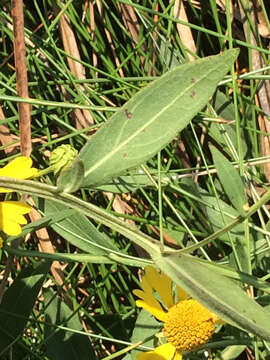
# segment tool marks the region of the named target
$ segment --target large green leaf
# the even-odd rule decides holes
[[[159,268],[167,274],[176,283],[184,288],[193,297],[198,300],[204,305],[218,315],[225,321],[248,332],[255,334],[266,340],[270,341],[270,330],[269,313],[262,307],[252,299],[248,297],[242,289],[234,282],[230,279],[213,270],[213,268],[206,263],[200,261],[192,256],[183,254],[179,255],[170,255],[164,256],[153,254],[153,259]]]
[[[218,83],[228,71],[238,55],[238,50],[234,49],[215,56],[201,59],[182,65],[167,73],[140,91],[131,99],[104,125],[97,131],[80,152],[80,156],[84,164],[85,172],[84,186],[99,185],[116,176],[122,174],[124,170],[140,165],[155,154],[175,137],[202,108],[207,102],[215,90]]]
[[[25,268],[20,273],[13,283],[4,294],[2,302],[0,306],[0,355],[5,354],[7,349],[20,337],[26,325],[29,316],[32,310],[38,294],[48,271],[50,268],[50,262],[43,262],[37,265],[39,266]]]

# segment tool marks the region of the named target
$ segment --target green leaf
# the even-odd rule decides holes
[[[234,49],[215,56],[201,59],[182,65],[167,73],[140,91],[121,108],[106,124],[101,127],[80,152],[80,156],[84,164],[85,172],[84,186],[90,186],[103,184],[109,179],[122,174],[124,170],[137,166],[149,159],[173,139],[205,105],[215,90],[218,83],[228,71],[238,55],[238,50]]]
[[[112,250],[114,251],[118,251],[118,249],[106,235],[97,230],[87,217],[78,211],[73,210],[71,214],[65,218],[60,220],[58,223],[51,225],[54,230],[65,239],[75,246],[84,251],[90,254],[99,255],[105,255]],[[45,214],[47,215],[60,214],[68,209],[68,207],[58,203],[49,200],[45,200]]]
[[[219,151],[215,148],[211,146],[211,151],[216,169],[220,180],[226,194],[230,200],[233,206],[238,210],[240,214],[245,215],[244,206],[248,205],[244,187],[243,183],[239,174],[232,164],[228,161],[226,157]]]
[[[213,268],[193,257],[185,254],[160,256],[153,254],[153,259],[159,268],[167,274],[174,282],[182,287],[192,296],[224,320],[232,325],[257,335],[262,338],[268,341],[270,340],[270,330],[269,313],[262,307],[252,299],[248,297],[242,289],[233,281],[213,270]]]
[[[214,122],[211,122],[209,128],[208,126],[210,136],[215,139],[216,143],[218,143],[227,154],[231,156],[231,151],[232,145],[237,149],[237,137],[235,123],[235,113],[234,104],[232,100],[226,95],[218,89],[212,99],[211,103],[216,112],[218,116],[228,121],[233,121],[233,123],[228,123],[222,124]],[[243,132],[241,132],[241,145],[244,155],[247,151],[252,152],[252,149],[247,147],[246,140],[244,136]]]
[[[135,326],[130,340],[133,344],[148,338],[150,338],[149,340],[143,343],[143,346],[150,347],[148,348],[153,348],[157,346],[157,338],[154,336],[161,331],[162,327],[162,323],[158,322],[150,313],[143,309],[142,309],[139,314],[137,318]],[[125,356],[123,360],[136,360],[137,353],[143,352],[143,350],[134,350]]]
[[[3,355],[8,349],[21,335],[25,327],[31,312],[34,306],[36,299],[47,274],[50,268],[50,262],[42,262],[34,267],[30,267],[23,269],[10,287],[5,291],[0,308],[0,355]]]
[[[246,350],[247,346],[245,345],[233,345],[225,348],[217,358],[219,360],[232,360],[237,358]]]
[[[84,174],[84,166],[82,160],[78,157],[77,157],[71,162],[72,163],[62,170],[57,180],[57,187],[60,192],[65,192],[69,193],[77,191],[81,186],[83,182]]]
[[[46,345],[46,353],[50,360],[56,360],[60,359],[71,360],[96,360],[96,357],[90,342],[86,335],[75,333],[75,331],[82,331],[82,325],[78,318],[78,314],[71,311],[61,298],[56,295],[51,289],[46,289],[44,292],[45,318],[45,324],[44,341]],[[59,325],[69,328],[69,330],[58,329],[58,324]]]
[[[136,173],[138,174],[133,174],[119,177],[112,179],[105,184],[95,187],[95,189],[103,191],[106,191],[114,193],[122,193],[133,192],[139,188],[139,187],[152,186],[153,186],[153,182],[151,181],[147,175]],[[153,176],[156,181],[158,181],[157,180],[156,176]]]
[[[192,194],[194,194],[204,202],[199,204],[208,221],[208,225],[211,229],[212,233],[222,229],[227,225],[231,223],[233,219],[239,215],[237,211],[231,206],[226,203],[220,199],[217,201],[216,197],[210,194],[205,190],[200,187],[191,179],[181,179],[181,187]],[[231,240],[235,243],[240,239],[244,238],[244,225],[240,223],[230,230],[230,234]],[[230,245],[230,240],[227,232],[219,237],[219,239],[226,242]]]

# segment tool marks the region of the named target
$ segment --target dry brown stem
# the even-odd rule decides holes
[[[23,4],[22,0],[12,0],[12,14],[13,22],[14,44],[14,54],[16,73],[17,84],[17,88],[18,96],[25,98],[29,98],[28,91],[27,66],[26,57],[26,52],[24,32],[24,23]],[[22,155],[30,156],[32,148],[31,141],[31,125],[30,104],[26,103],[18,103],[19,120],[21,148]]]

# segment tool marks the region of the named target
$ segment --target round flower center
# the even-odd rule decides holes
[[[164,329],[163,330],[168,342],[175,346],[176,349],[182,351],[190,351],[207,343],[211,337],[214,331],[215,325],[212,313],[197,301],[193,299],[181,301],[169,309],[164,325]]]

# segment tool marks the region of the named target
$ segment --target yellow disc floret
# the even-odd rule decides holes
[[[180,351],[191,351],[207,343],[211,337],[214,331],[215,325],[212,313],[197,301],[193,299],[189,299],[187,300],[181,301],[169,309],[165,321],[163,330],[168,342],[175,346],[176,349]]]

